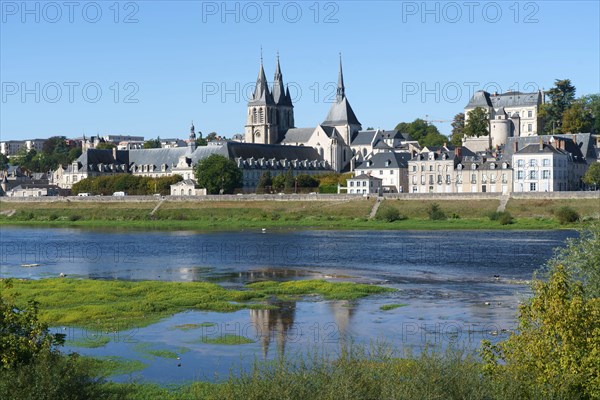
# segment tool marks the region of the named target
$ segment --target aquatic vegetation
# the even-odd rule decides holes
[[[198,340],[202,343],[209,344],[229,345],[233,345],[248,344],[256,342],[255,341],[243,336],[231,334],[226,334],[219,336],[208,336],[204,335]]]
[[[107,335],[102,335],[101,333],[97,333],[94,337],[86,337],[74,340],[68,340],[64,343],[69,346],[87,348],[96,348],[103,347],[111,341],[110,337]]]
[[[186,324],[176,325],[170,328],[170,329],[174,330],[176,329],[185,331],[197,329],[205,327],[210,327],[215,325],[215,323],[208,322],[204,322],[202,323],[194,324],[190,323]]]
[[[358,284],[347,282],[330,282],[314,280],[283,282],[263,282],[247,285],[245,290],[234,290],[226,289],[217,284],[205,282],[179,282],[100,280],[60,278],[51,278],[36,280],[13,280],[11,288],[6,289],[6,295],[13,295],[17,304],[25,304],[32,299],[40,302],[40,320],[55,326],[76,326],[104,332],[120,332],[136,327],[147,326],[173,314],[187,310],[201,310],[221,312],[231,312],[243,309],[266,309],[275,307],[262,301],[274,296],[295,296],[320,295],[327,299],[349,300],[395,290],[373,285]]]
[[[84,356],[80,356],[78,360],[79,363],[86,364],[95,375],[102,377],[109,377],[119,375],[130,374],[145,369],[148,365],[138,360],[129,359],[117,356],[90,357]]]
[[[380,308],[380,310],[385,311],[387,311],[407,306],[409,304],[385,304],[387,305],[382,305]]]

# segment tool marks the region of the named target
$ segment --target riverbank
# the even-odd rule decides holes
[[[552,229],[573,228],[578,223],[561,225],[556,217],[556,210],[567,205],[574,209],[583,221],[600,217],[600,199],[590,198],[566,199],[510,199],[505,208],[514,218],[513,223],[503,225],[498,221],[491,221],[489,215],[498,209],[501,200],[494,198],[474,200],[436,200],[393,198],[384,199],[373,218],[369,217],[378,199],[372,198],[349,198],[343,197],[338,200],[307,200],[267,201],[263,200],[225,201],[186,201],[179,199],[158,199],[107,201],[94,200],[78,201],[17,201],[4,199],[0,201],[0,225],[161,230],[193,230],[204,231],[254,229],[325,229],[348,230],[431,230],[474,229]],[[436,202],[448,218],[443,220],[429,220],[428,210]],[[385,213],[390,207],[398,210],[399,218],[390,222]]]

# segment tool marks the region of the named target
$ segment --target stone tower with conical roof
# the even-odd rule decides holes
[[[294,128],[294,121],[293,106],[289,90],[284,84],[279,59],[279,55],[277,55],[277,62],[272,91],[270,91],[268,83],[265,76],[262,57],[258,76],[254,92],[252,98],[248,103],[247,120],[245,130],[245,141],[248,143],[275,144],[281,142],[289,128]]]
[[[325,120],[322,124],[324,126],[334,127],[340,134],[348,146],[351,143],[354,135],[362,129],[362,127],[355,114],[346,97],[343,74],[341,54],[340,53],[340,58],[338,79],[338,83],[336,93],[336,100],[332,104],[328,114]]]
[[[254,92],[251,100],[249,101],[247,109],[247,119],[245,129],[245,141],[248,143],[271,144],[277,143],[279,138],[279,131],[277,121],[277,106],[269,89],[263,66],[262,55],[261,62],[258,76]]]

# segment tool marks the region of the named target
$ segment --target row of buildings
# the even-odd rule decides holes
[[[304,174],[314,175],[332,171],[340,172],[353,171],[355,176],[341,190],[352,194],[381,193],[429,193],[558,191],[582,189],[581,178],[591,163],[599,160],[600,139],[590,133],[542,136],[543,121],[539,112],[544,100],[543,92],[524,93],[518,92],[496,93],[476,92],[464,109],[467,121],[469,112],[479,107],[485,110],[489,118],[489,134],[478,138],[465,138],[461,146],[422,147],[407,134],[394,130],[364,130],[347,98],[341,59],[339,65],[336,97],[323,121],[314,127],[300,128],[295,127],[294,106],[277,58],[273,84],[269,87],[261,58],[255,89],[247,107],[244,135],[236,135],[238,140],[209,142],[207,146],[196,146],[196,130],[192,123],[187,140],[165,140],[158,149],[142,149],[143,137],[82,138],[83,154],[70,165],[60,167],[49,175],[48,183],[62,189],[69,189],[77,182],[90,177],[118,174],[157,177],[180,174],[185,180],[174,188],[173,194],[196,194],[193,170],[198,161],[212,154],[219,154],[234,160],[243,172],[243,191],[254,191],[261,175],[268,170],[273,177],[291,170],[293,175]],[[119,142],[119,146],[111,150],[97,150],[97,144],[107,140]]]

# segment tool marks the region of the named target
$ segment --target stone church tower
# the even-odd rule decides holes
[[[285,91],[278,57],[272,94],[269,89],[265,74],[261,56],[261,63],[255,89],[251,100],[249,101],[247,111],[247,119],[245,129],[245,143],[272,144],[279,143],[283,138],[287,130],[294,127],[293,105],[289,93],[289,89]]]

